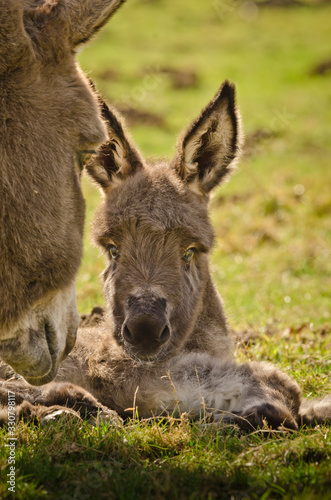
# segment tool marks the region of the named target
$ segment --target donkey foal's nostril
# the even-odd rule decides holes
[[[123,331],[123,336],[124,340],[128,342],[128,343],[132,343],[134,339],[134,337],[130,331],[127,325],[125,325]]]
[[[170,336],[170,330],[168,326],[169,325],[166,325],[160,335],[159,338],[160,343],[163,344],[167,342],[169,340]]]

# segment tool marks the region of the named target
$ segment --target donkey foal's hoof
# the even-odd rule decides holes
[[[65,417],[74,418],[80,420],[81,420],[81,418],[78,413],[73,410],[69,408],[57,408],[59,409],[54,409],[44,415],[40,418],[42,425],[50,423],[54,423],[58,421],[62,418]]]
[[[123,422],[122,418],[118,415],[116,411],[110,410],[102,410],[100,411],[99,411],[96,417],[91,417],[88,421],[89,424],[96,427],[106,424],[110,424],[116,427],[120,427],[123,423]]]

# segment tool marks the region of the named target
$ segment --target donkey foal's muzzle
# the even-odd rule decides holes
[[[122,328],[122,335],[125,343],[131,352],[139,358],[154,357],[161,351],[163,346],[167,343],[171,335],[171,329],[166,317],[166,301],[162,299],[150,300],[146,303],[142,303],[141,299],[131,299],[128,314]]]

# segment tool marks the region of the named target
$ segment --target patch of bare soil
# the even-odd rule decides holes
[[[262,0],[260,1],[258,0],[254,3],[259,7],[285,8],[300,7],[304,6],[313,8],[322,6],[330,4],[331,0],[306,0],[302,1],[298,0]]]
[[[268,336],[269,337],[276,335],[283,337],[287,337],[292,335],[301,334],[303,338],[308,335],[324,336],[331,331],[331,325],[327,324],[321,328],[312,331],[310,323],[303,323],[296,326],[290,326],[284,329],[285,330],[280,330],[276,321],[274,324],[268,325],[261,331],[256,331],[253,327],[239,332],[232,332],[235,339],[236,338],[240,346],[247,346],[256,344],[256,340],[262,337]]]
[[[116,81],[119,79],[117,71],[111,68],[107,68],[97,74],[98,78],[105,81]]]
[[[279,328],[277,323],[273,323],[260,330],[256,330],[252,327],[247,328],[246,330],[240,331],[232,331],[233,338],[236,338],[239,345],[244,346],[255,345],[257,339],[267,336],[270,337],[279,333]]]
[[[233,337],[238,340],[237,341],[240,346],[246,346],[253,345],[257,342],[255,341],[262,336],[262,333],[256,331],[252,328],[253,329],[248,329],[241,332],[233,332]]]
[[[192,70],[180,70],[170,67],[163,67],[159,69],[159,73],[164,74],[170,77],[171,82],[173,89],[181,89],[188,88],[197,87],[198,83],[198,77],[196,72]]]
[[[331,58],[323,61],[322,61],[314,66],[311,70],[310,73],[313,75],[326,75],[331,73]]]
[[[214,208],[221,206],[225,204],[228,205],[232,204],[236,205],[240,203],[244,202],[248,200],[254,196],[254,194],[250,192],[247,192],[243,193],[236,193],[224,195],[217,195],[219,196],[213,198],[211,202],[211,207]]]
[[[160,128],[166,128],[166,123],[162,116],[152,113],[140,110],[131,106],[121,106],[117,108],[125,118],[127,123],[130,127],[132,126],[139,125],[156,126]]]
[[[293,7],[300,7],[305,5],[306,4],[298,0],[262,0],[264,1],[260,1],[256,2],[256,5],[260,7],[280,7],[284,8]]]
[[[248,157],[253,156],[255,153],[258,146],[266,140],[278,137],[278,133],[272,129],[260,128],[245,137],[245,141],[243,149],[243,154]]]

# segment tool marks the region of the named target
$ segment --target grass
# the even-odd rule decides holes
[[[137,122],[132,128],[133,137],[145,155],[172,156],[177,135],[212,97],[223,80],[228,78],[236,82],[245,131],[249,147],[231,181],[216,192],[211,205],[216,241],[212,259],[212,271],[235,334],[251,339],[237,346],[238,360],[270,360],[298,380],[306,397],[330,393],[331,335],[331,193],[330,145],[331,97],[330,74],[312,75],[313,66],[331,56],[329,31],[330,5],[293,8],[259,8],[248,12],[245,2],[207,1],[130,0],[80,56],[81,63],[109,102],[152,113],[164,121],[159,127]],[[108,427],[92,428],[85,424],[64,420],[46,427],[19,424],[17,449],[17,498],[186,499],[331,499],[331,433],[327,426],[293,433],[257,433],[242,436],[235,430],[205,426],[203,421],[192,424],[183,419],[158,422],[132,422],[119,429]],[[78,307],[82,313],[103,302],[99,278],[105,262],[89,240],[89,228],[94,210],[100,199],[97,190],[85,178],[84,189],[87,205],[85,253],[78,279]],[[196,85],[181,89],[175,88],[170,74],[160,70],[170,68],[196,74]],[[0,449],[0,498],[7,498],[7,448]],[[262,140],[253,142],[252,135],[259,130]],[[0,435],[5,440],[7,435],[4,429]]]

